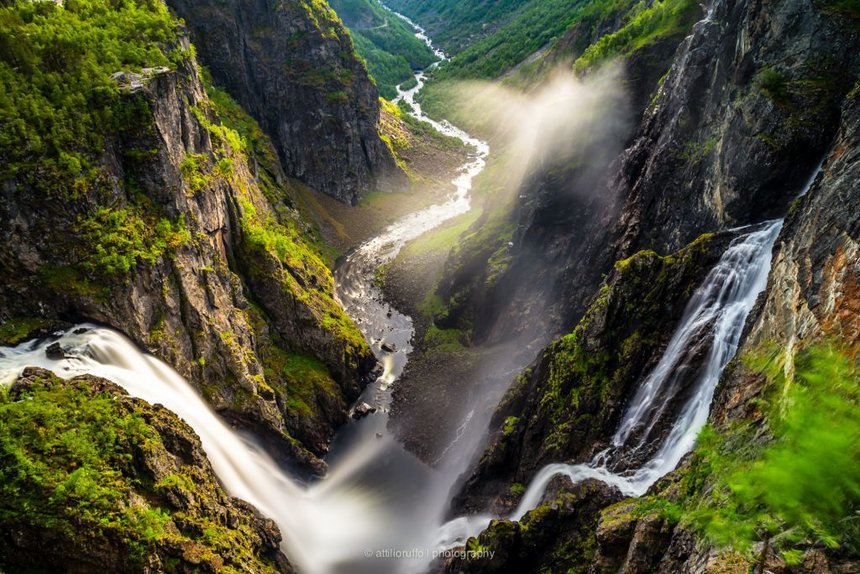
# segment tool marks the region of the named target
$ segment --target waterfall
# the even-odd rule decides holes
[[[470,209],[471,181],[484,169],[490,146],[446,122],[436,122],[424,115],[415,97],[426,79],[422,71],[415,74],[417,85],[409,90],[399,90],[399,98],[411,103],[413,116],[472,148],[452,182],[452,190],[446,200],[401,218],[345,256],[334,271],[338,299],[361,330],[385,368],[381,377],[366,388],[359,400],[371,402],[378,412],[344,426],[339,432],[326,459],[330,470],[327,476],[312,485],[299,485],[251,439],[228,427],[187,381],[165,363],[140,351],[131,341],[113,330],[92,325],[79,325],[46,341],[32,341],[13,348],[0,348],[0,384],[12,382],[27,365],[44,367],[65,378],[88,373],[117,383],[133,396],[165,406],[189,424],[198,435],[215,472],[229,494],[248,501],[277,523],[283,536],[282,548],[293,565],[303,574],[347,574],[421,571],[434,556],[433,537],[442,517],[455,476],[420,462],[389,434],[386,427],[391,388],[403,370],[411,350],[412,320],[385,302],[381,291],[374,283],[374,273],[381,264],[393,260],[406,243]],[[64,349],[68,357],[59,361],[47,359],[45,348],[56,340]],[[443,457],[454,456],[471,418],[471,414],[458,430],[456,438]],[[417,34],[440,58],[444,58],[420,29]]]
[[[599,453],[588,463],[577,464],[551,463],[542,468],[533,478],[516,509],[508,517],[517,522],[542,501],[547,486],[557,476],[565,476],[575,483],[594,478],[616,488],[627,496],[641,496],[659,479],[676,468],[681,459],[693,449],[697,435],[706,423],[716,387],[725,368],[737,352],[747,319],[760,293],[765,289],[772,262],[772,250],[785,222],[783,218],[736,230],[745,231],[734,240],[689,301],[681,320],[657,366],[646,376],[628,406],[609,448]],[[683,379],[689,377],[691,348],[708,344],[707,356],[695,373],[690,396],[682,406],[670,430],[652,456],[641,467],[616,469],[630,455],[650,445],[649,438],[655,426],[666,414],[668,402],[682,387]],[[457,546],[484,530],[495,516],[484,514],[454,518],[437,530],[437,542],[441,548]],[[823,169],[825,157],[819,163],[796,197],[802,197],[809,192]]]
[[[773,220],[760,225],[735,239],[692,297],[679,324],[658,364],[644,380],[630,403],[609,449],[599,453],[590,463],[578,464],[552,463],[541,469],[532,480],[515,511],[508,518],[518,520],[539,504],[550,481],[557,476],[566,476],[574,482],[595,479],[617,488],[627,496],[641,496],[657,480],[675,468],[683,456],[692,449],[697,435],[706,422],[715,388],[724,369],[736,353],[746,319],[758,296],[765,287],[771,264],[772,250],[783,224],[782,220]],[[690,347],[704,338],[710,345],[703,364],[696,374],[691,396],[683,406],[670,431],[654,456],[639,468],[614,471],[609,468],[618,457],[641,448],[648,442],[649,432],[666,413],[666,397],[671,397],[678,391]],[[447,546],[462,544],[468,537],[478,535],[494,516],[482,515],[454,519],[440,528],[438,538],[440,544]]]

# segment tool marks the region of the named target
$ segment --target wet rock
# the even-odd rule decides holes
[[[391,353],[396,352],[397,349],[395,344],[393,343],[383,342],[381,345],[381,349],[386,352]]]
[[[468,541],[464,549],[483,552],[472,556],[452,558],[440,566],[447,574],[522,573],[582,571],[581,565],[590,562],[595,542],[595,530],[601,509],[621,498],[619,491],[598,481],[589,480],[575,485],[566,478],[559,478],[550,483],[543,503],[523,517],[520,523],[497,519],[479,536]]]
[[[369,415],[377,412],[377,408],[372,406],[365,402],[362,402],[353,409],[352,418],[356,420],[359,420]]]
[[[66,354],[64,350],[58,342],[54,342],[45,348],[45,353],[48,359],[55,360],[62,360],[66,358]]]

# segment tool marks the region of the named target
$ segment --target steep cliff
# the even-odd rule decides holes
[[[4,568],[42,569],[46,571],[91,572],[107,569],[112,572],[222,572],[289,573],[294,572],[279,548],[281,536],[276,525],[245,502],[228,496],[219,484],[197,437],[189,426],[168,410],[128,397],[122,389],[107,381],[86,375],[65,381],[42,369],[29,368],[0,396],[0,451],[3,504],[0,521],[5,534],[0,541],[0,564]]]
[[[811,344],[825,340],[855,357],[860,334],[857,323],[857,184],[858,108],[856,47],[857,11],[839,3],[773,2],[715,2],[681,45],[631,145],[623,155],[615,185],[628,198],[618,225],[619,237],[612,252],[619,256],[641,248],[674,249],[699,233],[789,213],[777,242],[767,287],[750,317],[737,359],[724,373],[710,413],[718,440],[708,434],[695,454],[639,501],[630,499],[603,510],[597,526],[594,552],[575,567],[590,572],[698,572],[702,571],[847,572],[857,568],[854,529],[822,543],[824,515],[818,507],[809,511],[820,535],[807,532],[779,513],[771,518],[772,501],[797,494],[775,488],[732,508],[732,496],[740,496],[725,475],[733,466],[735,486],[745,474],[757,480],[784,472],[799,491],[806,480],[833,491],[812,497],[844,500],[840,484],[816,480],[798,471],[805,463],[826,471],[828,462],[802,460],[817,444],[793,452],[791,429],[780,422],[796,408],[791,389],[814,388],[826,363],[837,369],[835,357],[794,379],[796,358]],[[585,429],[601,428],[603,410],[613,402],[602,397],[588,413]],[[557,533],[529,555],[538,559],[564,544],[567,534]],[[467,563],[450,564],[448,571],[502,571],[506,565]],[[733,547],[737,534],[719,534],[720,527],[737,532],[748,527],[755,544]],[[713,504],[727,505],[737,523],[715,523]],[[500,456],[504,426],[481,461],[486,465]],[[788,471],[763,452],[791,452],[792,467]],[[824,156],[823,168],[806,195],[793,201]],[[553,435],[552,417],[543,416],[546,429],[537,442]],[[850,393],[839,395],[845,409],[857,409]],[[569,401],[562,412],[578,414],[580,401]],[[523,382],[515,385],[505,401],[516,401]],[[551,370],[538,378],[551,389]],[[531,403],[547,400],[553,394],[542,392]],[[845,379],[856,386],[856,371]],[[492,529],[478,543],[491,540]],[[505,426],[517,430],[519,420]]]
[[[91,319],[118,328],[192,380],[217,410],[239,423],[256,429],[305,468],[322,468],[317,456],[325,452],[334,428],[346,421],[346,407],[357,395],[375,360],[361,335],[334,299],[333,279],[289,201],[287,184],[265,139],[249,118],[217,91],[218,105],[205,92],[190,44],[176,30],[174,21],[161,4],[128,5],[123,11],[101,11],[99,2],[67,5],[20,2],[6,9],[6,36],[21,39],[16,50],[6,54],[2,70],[13,99],[3,104],[5,148],[0,203],[2,237],[0,305],[4,318]],[[39,71],[51,65],[63,35],[85,62],[66,62],[49,74]],[[221,121],[239,124],[242,135]]]
[[[455,503],[456,509],[508,511],[523,487],[543,465],[558,461],[587,461],[604,448],[619,422],[623,408],[636,385],[658,360],[683,312],[689,298],[727,245],[728,236],[717,237],[705,235],[678,253],[662,257],[653,252],[642,252],[617,263],[574,331],[550,345],[533,365],[518,377],[493,416],[490,443]]]
[[[210,1],[171,0],[168,4],[185,20],[202,61],[211,71],[215,82],[226,89],[257,121],[274,142],[286,174],[299,179],[315,189],[352,204],[365,192],[380,186],[403,184],[406,180],[377,131],[379,112],[378,94],[363,65],[356,56],[349,35],[334,12],[322,0],[295,0],[272,2],[260,0]]]

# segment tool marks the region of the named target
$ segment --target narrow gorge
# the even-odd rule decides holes
[[[855,0],[652,0],[330,0],[206,0],[13,0],[0,7],[0,272],[0,572],[561,573],[846,573],[860,571],[860,320],[860,7]]]

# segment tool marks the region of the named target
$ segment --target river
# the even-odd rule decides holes
[[[377,412],[344,426],[336,437],[326,460],[330,470],[325,477],[310,485],[301,485],[270,459],[249,437],[236,433],[219,418],[185,379],[164,363],[141,352],[133,343],[116,331],[90,324],[77,325],[50,341],[31,341],[0,353],[0,383],[9,383],[28,365],[45,367],[66,378],[87,373],[113,380],[131,394],[153,403],[160,403],[179,415],[197,432],[218,477],[231,495],[247,500],[276,521],[282,531],[284,552],[302,574],[377,574],[422,571],[438,546],[436,536],[455,476],[421,462],[390,436],[386,429],[392,389],[408,360],[414,331],[411,318],[386,303],[374,280],[377,267],[394,259],[404,245],[445,222],[469,211],[472,181],[485,167],[490,146],[446,122],[437,122],[424,115],[416,98],[425,81],[424,72],[417,72],[416,85],[398,96],[412,106],[411,114],[446,135],[457,138],[473,150],[450,184],[452,188],[446,201],[407,215],[353,250],[338,262],[334,274],[338,299],[362,331],[384,368],[383,374],[365,389],[357,403],[368,402]],[[44,348],[57,339],[68,356],[58,361],[48,359]],[[432,43],[418,26],[415,31],[441,59],[445,57]]]

